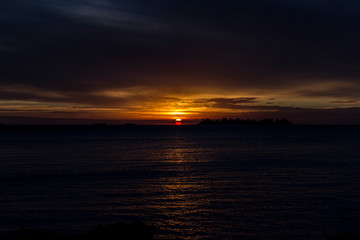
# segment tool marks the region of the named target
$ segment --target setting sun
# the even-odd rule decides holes
[[[182,123],[182,119],[178,118],[175,120],[175,124],[177,125],[181,125]]]

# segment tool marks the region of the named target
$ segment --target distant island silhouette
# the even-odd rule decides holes
[[[289,121],[289,120],[285,118],[281,119],[275,119],[268,118],[260,120],[241,119],[237,118],[236,119],[228,118],[217,119],[213,119],[205,118],[207,119],[203,119],[197,124],[200,125],[290,125],[294,124]]]

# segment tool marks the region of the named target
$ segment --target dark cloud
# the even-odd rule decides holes
[[[213,108],[217,108],[233,110],[250,110],[255,111],[253,110],[260,111],[267,111],[265,112],[278,111],[284,113],[289,111],[293,112],[294,111],[298,112],[305,111],[311,111],[316,109],[297,107],[278,106],[276,105],[271,106],[265,105],[242,105],[231,103],[216,103],[210,106]]]
[[[333,101],[330,103],[341,104],[352,104],[359,103],[359,100],[341,100],[339,101]]]
[[[217,104],[229,104],[234,105],[238,104],[251,103],[255,103],[259,102],[256,97],[242,97],[238,98],[215,98],[203,99],[199,99],[193,100],[193,103],[203,103],[207,104],[211,103],[216,105]]]
[[[227,105],[226,108],[232,109],[251,110],[260,110],[260,112],[277,112],[281,114],[294,113],[304,113],[325,112],[339,113],[344,112],[350,112],[359,114],[360,113],[360,109],[359,107],[349,108],[337,108],[325,109],[311,108],[291,107],[275,106],[277,105],[271,106],[262,105],[256,106],[233,106]],[[216,106],[220,108],[224,108],[226,107],[224,106]]]
[[[254,103],[258,102],[256,97],[245,97],[241,98],[213,98],[208,101],[218,104],[226,103],[224,104],[232,104],[249,103]]]
[[[304,90],[296,91],[295,94],[307,97],[329,97],[342,98],[346,97],[350,98],[351,97],[356,97],[354,98],[360,97],[360,84],[354,84],[350,86],[346,86],[348,84],[344,84],[345,86],[338,86],[332,87],[330,82],[328,87],[325,88],[327,89],[313,89],[315,88]]]
[[[0,62],[2,67],[1,76],[1,83],[19,83],[66,91],[129,86],[162,84],[171,85],[171,77],[179,76],[187,84],[203,84],[202,79],[206,79],[209,84],[215,84],[220,78],[227,87],[237,87],[244,86],[256,88],[286,87],[301,84],[305,81],[325,81],[329,78],[337,78],[357,82],[359,74],[359,51],[357,45],[360,39],[359,26],[359,3],[355,1],[306,1],[301,4],[297,1],[207,1],[206,3],[198,1],[86,1],[14,1],[6,0],[2,2],[0,25],[1,24],[2,47],[15,49],[1,55]],[[197,77],[197,82],[186,80],[192,76]],[[169,80],[159,79],[162,75]]]

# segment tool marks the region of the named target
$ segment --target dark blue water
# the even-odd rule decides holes
[[[73,233],[87,232],[94,224],[124,221],[142,220],[156,227],[156,236],[160,239],[322,239],[340,232],[359,233],[360,225],[360,127],[347,126],[149,126],[135,126],[94,130],[68,129],[45,131],[0,131],[0,231],[23,228],[32,228]]]

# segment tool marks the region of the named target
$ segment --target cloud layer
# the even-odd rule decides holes
[[[22,101],[22,109],[26,110],[26,103],[37,102],[44,103],[49,109],[55,106],[117,108],[132,112],[146,111],[167,104],[176,108],[175,101],[170,103],[168,98],[178,98],[179,102],[193,100],[192,104],[185,105],[188,110],[198,107],[202,100],[212,103],[202,107],[215,109],[226,106],[252,105],[252,109],[269,109],[269,105],[280,107],[276,110],[285,114],[285,108],[320,109],[331,109],[360,107],[358,100],[360,96],[360,49],[357,45],[360,41],[360,3],[356,1],[325,0],[227,1],[210,0],[206,1],[125,0],[121,1],[105,0],[56,0],[52,1],[38,0],[3,0],[0,10],[0,100],[5,104],[10,101]],[[279,101],[268,100],[274,98]]]

